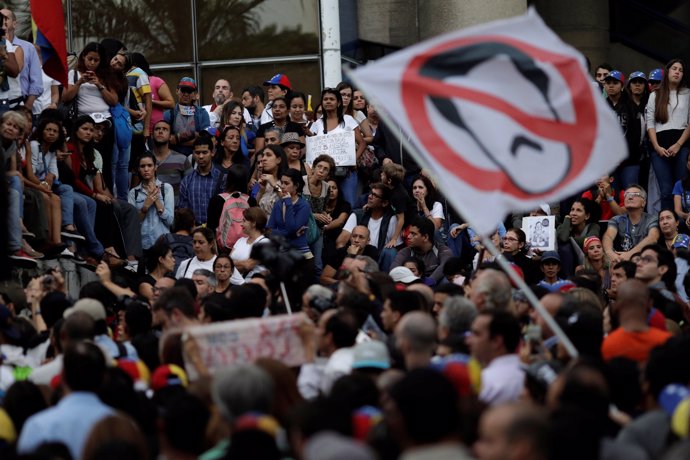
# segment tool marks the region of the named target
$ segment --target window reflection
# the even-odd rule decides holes
[[[318,8],[316,0],[235,0],[209,1],[197,1],[197,16],[199,47],[199,56],[201,60],[219,60],[289,55],[318,54]]]

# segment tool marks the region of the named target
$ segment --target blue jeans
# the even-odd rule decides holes
[[[19,197],[19,212],[20,218],[23,218],[24,202],[23,193],[23,189],[21,181],[19,176],[8,176],[8,180],[10,188],[14,190],[18,193]]]
[[[347,176],[343,177],[340,181],[339,188],[340,186],[340,194],[346,202],[347,201],[354,208],[355,204],[357,200],[357,194],[358,176],[357,172],[354,170],[348,173]]]
[[[22,233],[20,225],[20,213],[19,211],[20,195],[22,195],[12,188],[8,188],[8,209],[7,214],[8,248],[10,253],[13,253],[22,248]]]
[[[687,168],[686,166],[688,155],[690,148],[685,147],[681,149],[675,157],[668,158],[662,157],[656,152],[651,152],[651,163],[659,185],[661,202],[661,209],[673,209],[673,195],[672,193],[675,183],[683,177]]]
[[[129,165],[131,149],[131,145],[122,151],[117,144],[116,140],[113,146],[111,166],[112,164],[112,169],[114,190],[117,198],[124,201],[128,201],[129,183]]]
[[[314,274],[317,280],[319,279],[323,270],[324,263],[322,259],[323,255],[323,230],[321,230],[320,236],[313,244],[309,245],[312,253],[314,257]]]
[[[383,272],[388,273],[391,265],[397,254],[397,250],[394,248],[383,248],[380,254],[378,262],[379,266],[379,271]]]
[[[65,184],[61,184],[53,187],[53,192],[60,197],[62,218],[62,227],[72,225],[74,224],[74,193],[71,186]]]
[[[626,189],[633,184],[637,184],[642,185],[639,181],[640,165],[632,165],[623,167],[618,170],[616,174],[616,180],[621,190],[625,190]]]
[[[104,248],[96,236],[94,229],[96,214],[96,202],[91,198],[74,191],[74,212],[75,224],[80,232],[86,240],[86,247],[88,252],[98,257],[102,256],[104,252]]]

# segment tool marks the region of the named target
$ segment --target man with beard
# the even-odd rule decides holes
[[[231,85],[228,80],[220,79],[215,83],[212,98],[214,103],[202,107],[208,112],[211,126],[217,128],[222,129],[223,127],[219,126],[222,115],[222,111],[225,104],[233,99],[234,94],[233,94]],[[251,123],[252,119],[248,110],[244,108],[243,116],[247,124]]]
[[[178,151],[186,155],[191,155],[193,152],[193,145],[200,133],[210,127],[210,122],[208,113],[196,104],[198,94],[196,82],[193,78],[188,77],[184,77],[178,82],[177,90],[178,102],[173,109],[167,110],[164,114],[164,119],[170,123],[172,135],[170,139],[170,143],[175,146]]]
[[[191,171],[191,166],[186,156],[170,148],[171,126],[166,120],[160,120],[154,126],[152,140],[153,138],[153,152],[156,158],[157,168],[157,177],[164,183],[168,183],[173,187],[176,206],[178,201],[179,187],[183,177]]]
[[[242,104],[250,115],[250,119],[247,123],[252,130],[256,132],[261,123],[261,115],[265,108],[263,100],[264,100],[264,92],[262,88],[258,86],[250,86],[252,87],[245,88],[242,93]]]

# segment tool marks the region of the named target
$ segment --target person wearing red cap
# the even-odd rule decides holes
[[[194,140],[199,136],[199,133],[210,127],[210,119],[207,111],[196,105],[197,93],[197,86],[195,80],[189,77],[184,77],[178,82],[177,90],[178,102],[173,109],[167,110],[164,114],[164,119],[171,125],[172,133],[169,144],[173,145],[175,150],[188,156],[192,153]]]
[[[279,73],[275,75],[263,83],[263,86],[267,87],[267,94],[269,102],[266,105],[262,114],[261,115],[260,124],[264,124],[273,121],[273,111],[272,113],[273,100],[278,97],[288,98],[292,86],[287,76]]]

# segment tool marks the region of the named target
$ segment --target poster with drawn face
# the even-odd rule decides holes
[[[555,216],[536,216],[532,217],[524,217],[522,229],[525,232],[527,244],[534,250],[546,251],[549,250],[556,250]]]

